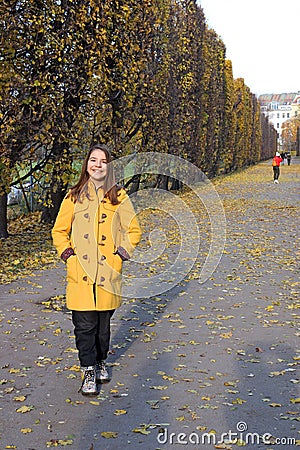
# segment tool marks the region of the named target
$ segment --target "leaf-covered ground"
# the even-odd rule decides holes
[[[40,223],[40,213],[33,213],[27,215],[13,216],[9,221],[8,229],[9,235],[9,239],[0,239],[0,284],[10,283],[15,280],[26,277],[31,276],[35,270],[44,270],[57,264],[57,256],[53,247],[50,232],[52,228],[48,225]]]
[[[96,398],[85,398],[77,392],[80,385],[80,375],[70,315],[62,307],[64,296],[63,265],[44,271],[37,279],[25,278],[16,284],[0,286],[1,318],[0,433],[3,448],[36,449],[67,446],[76,450],[171,449],[184,444],[186,448],[221,449],[233,450],[244,446],[258,450],[294,448],[299,444],[300,360],[299,337],[299,186],[300,164],[283,167],[279,185],[273,185],[271,164],[263,163],[239,173],[217,179],[214,183],[224,205],[226,217],[226,244],[218,267],[205,283],[198,283],[210,239],[209,218],[202,205],[197,203],[191,192],[183,195],[197,218],[201,239],[201,250],[191,271],[170,290],[149,298],[128,298],[113,317],[111,351],[108,361],[112,379],[110,383],[102,385]],[[145,253],[150,249],[152,229],[165,231],[164,251],[159,257],[139,266],[134,262],[126,266],[125,273],[129,279],[139,274],[151,279],[155,274],[163,279],[166,268],[171,267],[181,238],[178,227],[164,212],[172,209],[172,198],[165,201],[163,213],[152,212],[141,217],[145,233],[141,248]],[[153,256],[158,251],[153,244]]]

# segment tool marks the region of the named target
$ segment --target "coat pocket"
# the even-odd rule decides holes
[[[78,277],[77,256],[75,255],[71,255],[67,260],[67,281],[69,282],[73,282],[77,283],[78,281]]]
[[[111,280],[118,279],[121,275],[123,262],[120,256],[116,254],[114,254],[113,257],[113,262],[111,274]]]

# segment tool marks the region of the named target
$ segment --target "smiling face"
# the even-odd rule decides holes
[[[106,155],[104,151],[99,149],[96,149],[91,152],[87,165],[87,171],[91,179],[97,188],[98,187],[103,186],[104,181],[107,174],[107,160]]]

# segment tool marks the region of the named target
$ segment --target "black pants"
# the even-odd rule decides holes
[[[110,339],[110,320],[115,310],[109,310],[107,311],[72,311],[72,320],[74,325],[74,329],[76,344],[79,354],[79,359],[81,367],[93,366],[95,363],[106,359],[108,354]]]
[[[273,166],[274,178],[274,180],[278,180],[280,174],[280,170],[279,166]]]

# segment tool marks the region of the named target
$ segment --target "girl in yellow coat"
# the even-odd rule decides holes
[[[67,265],[67,306],[71,311],[79,359],[82,368],[83,378],[81,389],[82,395],[98,395],[97,382],[109,381],[109,377],[105,364],[109,347],[110,335],[110,321],[115,309],[121,305],[121,274],[123,261],[128,260],[141,237],[141,231],[131,202],[124,189],[120,188],[115,184],[110,152],[105,145],[94,145],[86,156],[78,182],[69,192],[63,201],[52,231],[53,242],[61,258]]]

